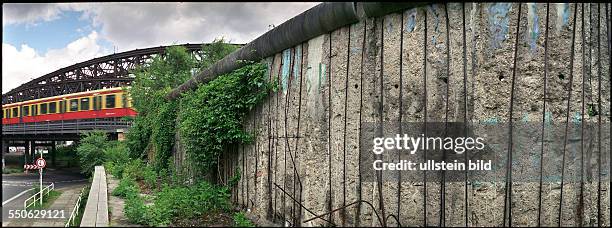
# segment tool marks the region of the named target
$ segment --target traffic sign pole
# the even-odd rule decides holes
[[[40,168],[39,167],[40,179],[40,204],[42,208],[43,200],[43,196],[42,189],[43,191],[42,184],[42,174],[43,166],[41,166],[38,164]],[[43,156],[42,149],[40,152],[40,159],[44,161]]]
[[[34,165],[33,166],[38,168],[39,169],[40,183],[40,193],[39,191],[40,197],[40,202],[42,206],[43,189],[42,187],[43,177],[43,168],[47,167],[46,166],[46,161],[44,160],[42,150],[41,151],[40,158],[36,160]]]

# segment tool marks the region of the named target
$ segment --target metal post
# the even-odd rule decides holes
[[[43,200],[43,191],[42,184],[43,186],[42,181],[42,171],[43,167],[39,167],[40,184],[40,203],[42,208]],[[40,158],[43,159],[43,152],[44,151],[40,150]]]

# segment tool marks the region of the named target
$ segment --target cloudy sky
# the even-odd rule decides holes
[[[3,14],[2,71],[2,94],[26,82],[50,72],[76,63],[109,54],[147,47],[186,43],[206,43],[220,36],[234,43],[247,43],[267,31],[270,25],[278,25],[318,3],[87,3],[65,3],[63,4],[3,4],[2,9]]]

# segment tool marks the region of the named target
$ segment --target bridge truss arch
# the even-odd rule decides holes
[[[127,86],[134,80],[134,76],[129,72],[139,66],[145,65],[151,61],[153,57],[163,53],[168,46],[161,46],[134,50],[109,55],[93,59],[62,68],[32,80],[17,87],[2,95],[2,105],[6,104],[73,93],[114,87]],[[207,44],[179,44],[184,47],[197,58],[202,58],[202,46]]]

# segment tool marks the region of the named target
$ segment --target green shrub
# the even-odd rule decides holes
[[[142,173],[144,182],[150,189],[154,189],[157,185],[157,174],[153,169],[153,168],[147,165],[144,169]]]
[[[207,212],[223,210],[227,210],[230,208],[229,191],[226,187],[221,187],[213,185],[207,182],[202,182],[192,186],[174,186],[164,185],[161,191],[157,192],[153,205],[147,209],[149,209],[146,216],[149,226],[165,226],[169,224],[174,217],[189,218],[193,218],[201,215]]]
[[[88,176],[92,175],[95,166],[102,165],[105,160],[105,155],[104,151],[109,145],[107,141],[105,133],[100,131],[91,132],[85,133],[82,137],[80,144],[77,149],[77,153],[81,167],[81,173],[82,173]]]
[[[114,142],[109,142],[109,143],[108,147],[104,150],[104,155],[105,153],[106,160],[112,162],[116,164],[123,164],[129,161],[130,159],[127,152],[127,149],[124,143],[116,141],[112,141]]]
[[[147,224],[147,222],[148,218],[146,216],[148,209],[143,200],[139,195],[132,195],[126,199],[125,204],[124,210],[124,214],[128,219],[129,222],[136,224]]]
[[[151,126],[148,121],[143,115],[144,114],[139,113],[135,118],[133,123],[130,129],[126,135],[126,145],[129,157],[133,159],[141,159],[145,157],[145,150],[147,146],[150,139],[152,130]]]
[[[122,178],[124,169],[125,168],[125,164],[129,163],[130,159],[127,153],[127,150],[125,144],[121,142],[109,142],[110,146],[104,151],[105,153],[106,163],[105,161],[104,165],[107,171],[120,180]]]
[[[255,227],[255,225],[247,218],[243,212],[236,212],[233,217],[234,223],[234,227]]]
[[[115,196],[126,198],[136,195],[140,194],[138,193],[140,192],[136,182],[133,179],[129,178],[124,178],[122,179],[121,179],[117,187],[113,190],[112,195]]]
[[[131,178],[135,180],[143,180],[143,172],[145,165],[143,161],[139,159],[134,159],[125,165],[123,170],[124,178],[126,177]]]

